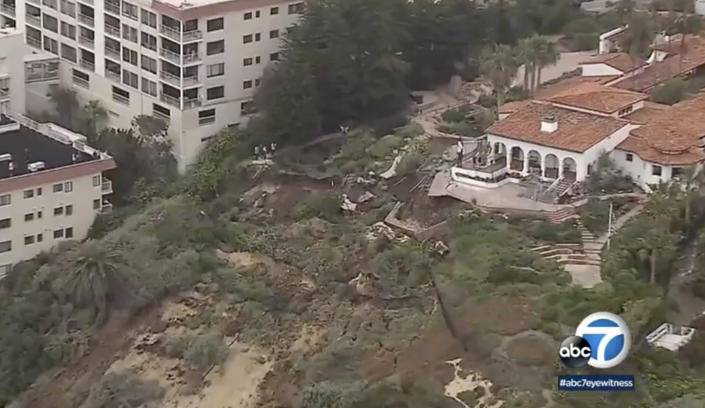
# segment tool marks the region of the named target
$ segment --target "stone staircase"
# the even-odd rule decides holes
[[[565,178],[561,178],[547,190],[542,194],[542,201],[550,203],[554,203],[558,201],[558,198],[570,188],[573,184],[575,180]]]
[[[549,222],[558,224],[563,222],[568,219],[577,217],[577,210],[573,207],[564,207],[549,214],[548,217]]]

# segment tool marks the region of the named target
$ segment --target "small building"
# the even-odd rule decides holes
[[[691,341],[695,333],[695,329],[688,327],[676,327],[669,323],[664,323],[645,337],[650,346],[663,348],[672,351],[677,351]]]
[[[111,182],[103,176],[103,172],[117,167],[112,157],[88,146],[85,137],[52,124],[39,124],[19,115],[0,115],[0,278],[6,274],[14,264],[31,258],[65,240],[79,240],[84,239],[97,214],[112,210],[112,205],[105,197],[113,192]]]

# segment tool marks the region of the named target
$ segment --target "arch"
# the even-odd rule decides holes
[[[515,146],[511,148],[511,158],[510,169],[516,171],[522,172],[524,168],[524,152],[519,146]]]
[[[494,145],[494,154],[497,155],[506,155],[506,146],[504,143],[500,142],[495,142]]]
[[[527,155],[529,173],[533,174],[537,174],[542,175],[541,157],[540,153],[535,150],[530,150]]]
[[[570,157],[564,157],[562,164],[562,177],[575,180],[576,179],[577,165],[576,161]]]
[[[560,163],[558,157],[551,153],[544,156],[545,165],[544,173],[544,177],[552,179],[555,179],[559,177],[559,167]]]

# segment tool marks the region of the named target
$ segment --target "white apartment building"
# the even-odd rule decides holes
[[[26,43],[32,47],[60,56],[60,82],[75,89],[82,103],[98,98],[109,112],[111,126],[129,127],[134,116],[141,114],[153,115],[169,122],[169,133],[174,145],[174,154],[182,171],[194,160],[206,141],[224,127],[238,125],[254,112],[253,95],[267,64],[278,59],[283,37],[289,28],[297,22],[304,5],[302,1],[260,0],[241,1],[223,0],[192,0],[188,2],[173,0],[77,0],[0,0],[0,15],[4,24],[24,31]]]
[[[7,112],[11,112],[24,113],[25,107],[24,66],[22,56],[26,47],[24,44],[24,38],[21,32],[12,28],[0,28],[0,114]]]
[[[11,119],[3,114],[0,118],[0,279],[4,276],[14,264],[33,257],[43,251],[47,251],[63,240],[85,238],[97,213],[111,210],[112,206],[104,197],[112,191],[111,181],[101,175],[105,171],[115,168],[115,163],[111,157],[86,145],[84,137],[52,124],[38,124],[19,115],[13,115]]]

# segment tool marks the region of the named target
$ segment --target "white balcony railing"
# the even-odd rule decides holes
[[[179,54],[169,50],[170,49],[162,48],[160,50],[160,56],[161,56],[170,61],[178,65],[181,65],[181,57]]]
[[[94,18],[90,16],[83,14],[79,14],[78,17],[78,21],[91,27],[94,27]]]
[[[5,101],[3,100],[9,99],[10,95],[9,94],[9,89],[5,88],[0,88],[0,101]]]
[[[200,99],[196,98],[183,98],[183,109],[187,109],[197,107],[201,105],[201,103]]]
[[[197,75],[194,75],[190,76],[184,76],[182,82],[183,82],[183,86],[192,86],[197,85],[199,84],[199,80]]]
[[[41,20],[40,16],[30,15],[32,14],[26,14],[25,21],[36,27],[41,29]]]
[[[101,193],[104,194],[112,194],[113,192],[112,181],[104,177],[102,179],[101,189]]]
[[[92,49],[94,48],[94,39],[86,37],[87,36],[79,36],[79,43],[88,47]]]
[[[193,30],[189,31],[183,32],[182,37],[182,41],[185,42],[196,41],[202,39],[202,32],[199,30]]]
[[[118,48],[117,50],[106,46],[104,50],[105,54],[105,55],[118,61],[122,60],[121,59],[121,52]]]
[[[197,52],[194,52],[183,55],[183,64],[188,64],[200,61],[201,59],[201,55]]]
[[[166,71],[162,70],[160,73],[160,78],[169,83],[177,87],[180,87],[181,83],[180,82],[180,78],[176,75],[170,73]]]
[[[9,15],[13,17],[15,16],[15,6],[10,4],[2,3],[0,3],[0,12]]]
[[[110,35],[119,39],[120,39],[120,34],[121,32],[119,27],[115,27],[106,23],[104,27],[105,27],[105,32]]]
[[[180,109],[181,108],[179,98],[168,95],[162,92],[160,94],[160,100],[167,103]]]
[[[181,34],[179,30],[164,25],[160,25],[160,33],[166,36],[175,41],[180,42],[181,40]]]
[[[80,66],[87,69],[91,71],[95,71],[95,65],[93,62],[81,59],[80,62]]]
[[[103,200],[102,203],[100,210],[100,213],[108,213],[112,212],[113,206],[111,203],[106,200]]]

